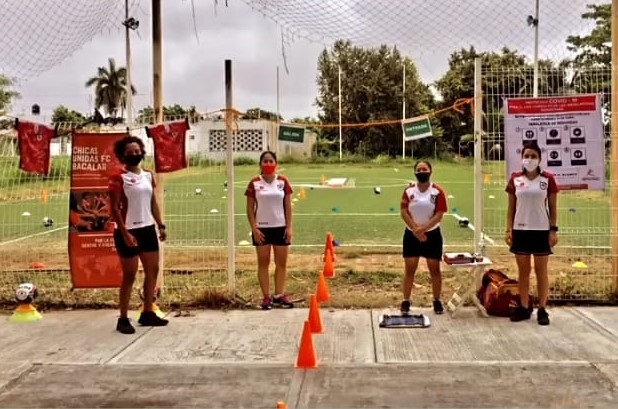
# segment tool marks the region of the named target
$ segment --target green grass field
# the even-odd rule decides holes
[[[281,172],[291,180],[296,196],[303,187],[307,198],[294,202],[295,237],[294,244],[300,247],[322,245],[326,232],[330,231],[343,246],[395,246],[400,245],[403,225],[399,215],[399,202],[405,184],[414,177],[410,165],[395,164],[389,165],[331,165],[281,164]],[[231,191],[225,189],[225,169],[221,167],[191,168],[168,176],[165,183],[165,216],[169,234],[169,245],[225,245],[227,200]],[[68,213],[68,180],[24,184],[11,188],[11,199],[0,202],[0,243],[33,235],[47,236],[55,242],[65,238]],[[609,194],[601,192],[564,192],[559,198],[561,237],[562,245],[600,247],[609,247],[610,215]],[[467,161],[462,163],[440,162],[434,164],[434,181],[442,185],[449,196],[449,212],[473,219],[474,200],[473,165]],[[504,226],[506,195],[504,191],[505,182],[499,165],[491,164],[485,168],[487,184],[483,186],[485,232],[501,243]],[[257,172],[257,166],[245,165],[235,167],[235,244],[245,240],[250,241],[248,225],[245,214],[245,198],[243,194],[249,179]],[[442,223],[446,245],[473,245],[473,230],[458,227],[457,219],[447,215]],[[355,188],[322,188],[318,186],[322,177],[353,179]],[[41,220],[44,216],[52,217],[55,222],[52,228],[43,227]],[[41,203],[41,192],[47,188],[51,193],[46,204]],[[373,194],[376,186],[381,187],[381,194]],[[195,188],[202,188],[202,195],[196,195]],[[31,216],[21,216],[26,211]]]

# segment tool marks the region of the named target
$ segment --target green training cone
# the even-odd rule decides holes
[[[10,322],[20,323],[33,322],[42,319],[42,316],[36,309],[32,304],[20,304],[16,309],[12,315],[9,319]]]

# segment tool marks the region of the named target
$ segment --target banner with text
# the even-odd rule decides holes
[[[113,153],[114,143],[127,135],[123,133],[105,133],[101,134],[77,133],[72,135],[71,162],[69,228],[68,236],[70,268],[73,288],[116,288],[120,286],[122,275],[121,265],[115,249],[113,238],[114,223],[111,219],[108,185],[110,176],[123,167]]]
[[[507,176],[507,180],[513,172],[522,170],[522,147],[525,142],[536,141],[542,150],[541,167],[554,174],[560,190],[603,190],[605,186],[605,149],[600,96],[596,94],[541,98],[506,98],[504,120]]]

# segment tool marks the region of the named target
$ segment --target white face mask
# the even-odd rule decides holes
[[[527,170],[525,171],[531,172],[537,169],[539,164],[539,160],[537,159],[532,159],[526,158],[522,160],[523,167]]]

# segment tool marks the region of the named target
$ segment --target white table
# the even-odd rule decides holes
[[[487,257],[483,257],[483,261],[471,263],[450,264],[445,262],[446,265],[454,269],[463,269],[467,270],[467,273],[460,288],[457,289],[447,304],[447,309],[451,314],[454,317],[458,311],[465,303],[469,299],[474,303],[484,317],[489,317],[485,308],[480,302],[476,294],[481,284],[482,278],[486,267],[492,264],[491,260]]]

